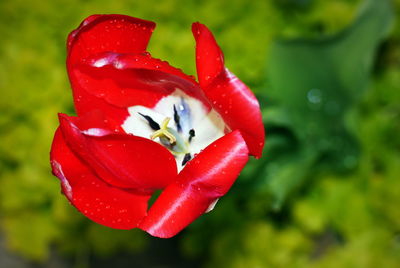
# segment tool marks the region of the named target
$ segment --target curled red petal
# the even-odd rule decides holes
[[[71,74],[74,69],[75,64],[84,62],[89,57],[104,52],[127,53],[140,53],[145,51],[149,40],[155,27],[155,23],[148,21],[123,15],[93,15],[85,19],[77,29],[70,33],[67,43],[67,48],[68,52],[67,59],[67,65],[69,76],[73,90],[75,108],[78,115],[82,115],[94,109],[99,109],[114,119],[120,126],[128,115],[128,110],[110,105],[103,99],[91,94],[82,88],[79,80]]]
[[[60,115],[60,125],[65,141],[72,151],[101,178],[108,183],[116,187],[127,188],[146,193],[165,187],[175,179],[177,172],[176,163],[174,157],[169,151],[159,144],[147,139],[131,135],[123,134],[111,134],[104,130],[93,129],[94,131],[87,130],[83,131],[76,126],[68,116],[64,115]]]
[[[139,226],[139,227],[154,236],[165,238],[171,237],[179,232],[208,209],[215,201],[226,193],[234,182],[245,165],[248,159],[248,149],[239,131],[234,131],[224,136],[211,144],[185,166],[185,167],[179,174],[176,181],[170,185],[164,190],[150,209],[147,216]]]
[[[248,146],[250,153],[257,158],[261,157],[265,139],[265,132],[260,109],[259,104],[253,93],[248,88],[244,83],[226,69],[222,73],[214,79],[213,83],[203,89],[215,110],[220,114],[231,129],[239,129]]]
[[[261,157],[265,139],[265,133],[259,103],[249,88],[241,81],[224,67],[223,55],[211,32],[205,25],[198,23],[194,23],[192,29],[196,42],[196,59],[197,71],[200,85],[213,108],[222,116],[224,120],[232,130],[239,129],[249,148],[250,153],[258,158]]]
[[[61,183],[62,191],[71,203],[82,213],[90,219],[98,223],[112,228],[121,229],[129,229],[136,228],[141,219],[146,216],[147,204],[150,195],[137,194],[113,187],[107,184],[100,179],[74,155],[65,142],[60,129],[58,129],[55,134],[50,155],[53,174],[59,178]]]
[[[111,118],[105,115],[102,110],[96,109],[98,110],[91,110],[86,113],[82,116],[78,117],[68,117],[69,120],[81,130],[88,133],[94,133],[91,135],[95,135],[97,130],[97,136],[104,136],[108,134],[115,133],[125,133],[121,126]],[[59,116],[67,116],[61,114]]]
[[[128,109],[111,105],[105,100],[90,93],[83,88],[80,80],[70,76],[72,86],[73,90],[74,102],[75,109],[79,117],[94,110],[100,110],[105,114],[115,123],[115,127],[122,125],[125,120],[129,114]]]
[[[84,91],[96,98],[103,100],[111,106],[123,108],[136,105],[141,105],[149,107],[153,107],[160,99],[170,94],[177,89],[180,89],[190,96],[194,97],[202,101],[205,107],[210,107],[198,85],[193,79],[167,63],[151,57],[148,53],[144,54],[129,54],[103,53],[89,58],[85,64],[75,65],[70,71],[74,92],[80,92]],[[78,111],[80,103],[76,103]],[[87,106],[82,108],[87,110]]]
[[[144,20],[124,15],[108,14],[110,15],[93,15],[84,20],[77,29],[70,33],[67,43],[68,54],[67,61],[67,65],[70,66],[79,62],[83,61],[90,56],[103,52],[128,53],[139,53],[145,51],[150,38],[155,26],[154,22]]]
[[[199,81],[202,86],[206,86],[210,83],[220,74],[224,67],[224,57],[222,52],[217,43],[212,33],[208,29],[205,25],[204,25],[197,22],[192,24],[192,31],[196,41],[196,58],[197,72]]]

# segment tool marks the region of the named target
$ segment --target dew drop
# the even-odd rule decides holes
[[[321,90],[315,88],[310,90],[307,93],[307,98],[310,103],[315,104],[319,104],[322,100],[322,94]]]

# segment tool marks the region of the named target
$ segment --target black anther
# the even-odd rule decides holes
[[[189,132],[189,138],[188,139],[190,143],[192,139],[194,136],[195,138],[195,130],[194,129],[190,129]]]
[[[143,113],[138,112],[138,114],[139,114],[147,120],[150,126],[154,131],[155,129],[155,131],[160,129],[160,125],[151,118],[150,116],[142,114]]]
[[[177,106],[173,105],[174,115],[174,120],[177,127],[178,132],[181,132],[182,130],[180,122],[180,117],[176,109],[176,107]]]
[[[187,154],[186,153],[182,162],[182,166],[184,166],[190,159],[191,161],[191,155],[192,154],[188,153]]]

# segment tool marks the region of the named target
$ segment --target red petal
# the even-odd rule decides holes
[[[109,118],[115,122],[115,127],[122,125],[125,120],[129,114],[127,109],[111,105],[103,99],[91,94],[82,87],[81,84],[82,81],[71,76],[71,71],[70,73],[70,77],[72,88],[73,88],[74,104],[78,116],[82,116],[94,110],[99,110],[103,112]]]
[[[71,150],[101,178],[108,183],[117,187],[128,188],[132,188],[142,192],[151,192],[157,189],[164,188],[176,177],[177,171],[175,159],[171,153],[159,144],[147,139],[131,135],[121,134],[112,134],[106,133],[104,135],[97,131],[93,134],[87,131],[82,131],[65,115],[60,115],[60,125],[64,138]]]
[[[207,27],[199,23],[194,23],[192,29],[196,42],[196,61],[197,69],[200,85],[215,110],[222,116],[224,120],[232,130],[239,129],[249,148],[250,153],[258,158],[261,156],[265,138],[265,133],[260,110],[259,103],[249,88],[241,81],[224,67],[223,55],[212,34]]]
[[[187,164],[179,174],[176,182],[167,187],[158,198],[149,211],[147,216],[139,226],[139,227],[154,236],[165,238],[171,237],[179,232],[194,220],[206,211],[211,204],[226,193],[234,182],[245,165],[248,159],[248,149],[239,131],[235,131],[228,134],[214,142]]]
[[[136,105],[141,105],[149,107],[153,107],[162,98],[170,94],[178,88],[182,90],[187,94],[202,101],[205,107],[210,107],[198,85],[194,80],[169,64],[153,58],[148,54],[126,54],[104,53],[88,59],[88,63],[75,66],[70,71],[74,92],[86,92],[86,94],[92,95],[91,99],[95,98],[103,100],[111,106],[124,108]],[[75,99],[78,114],[82,103]],[[82,108],[87,110],[89,106],[95,109],[91,104],[86,102]]]
[[[147,202],[151,195],[143,195],[135,194],[110,186],[94,175],[69,149],[64,140],[60,129],[57,129],[50,154],[53,174],[59,178],[61,182],[62,190],[68,199],[79,211],[92,220],[98,223],[112,228],[121,229],[131,229],[137,227],[138,223],[146,214],[147,206]]]
[[[192,31],[196,41],[196,58],[197,72],[199,81],[202,86],[206,86],[213,81],[214,78],[220,74],[224,67],[224,59],[223,54],[218,45],[214,37],[205,25],[201,24],[197,22],[192,24]]]
[[[102,136],[113,133],[125,133],[121,126],[114,121],[108,117],[100,110],[90,110],[82,116],[78,117],[68,117],[68,119],[72,121],[74,125],[75,125],[81,130],[92,132],[96,130],[101,131],[101,133],[97,133],[98,136]],[[66,115],[58,114],[61,116],[67,117]]]
[[[73,88],[74,102],[76,110],[78,115],[82,115],[91,110],[95,109],[99,109],[115,120],[120,126],[128,115],[127,110],[112,106],[104,100],[89,93],[79,86],[79,81],[71,73],[73,69],[72,66],[79,62],[84,62],[87,57],[103,52],[134,53],[144,52],[147,46],[148,42],[155,27],[155,23],[123,15],[92,15],[83,21],[80,26],[69,35],[67,45],[68,51],[67,64],[70,80]]]
[[[69,66],[82,61],[89,56],[104,52],[129,53],[137,53],[144,52],[155,26],[154,22],[144,20],[123,15],[112,15],[94,15],[89,17],[82,22],[80,26],[69,35],[67,44],[68,52],[67,65]]]
[[[213,81],[213,83],[203,89],[206,95],[211,102],[213,107],[222,117],[229,127],[233,130],[238,129],[241,133],[246,142],[250,152],[253,155],[257,158],[261,157],[265,139],[265,133],[259,104],[253,93],[248,88],[248,87],[235,76],[226,69]]]

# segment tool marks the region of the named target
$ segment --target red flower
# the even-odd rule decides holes
[[[202,214],[211,209],[218,199],[227,192],[248,160],[248,154],[260,157],[264,143],[264,131],[258,102],[248,87],[225,68],[223,55],[211,32],[202,24],[194,22],[192,29],[196,42],[196,62],[199,82],[163,61],[153,58],[146,51],[146,47],[155,26],[153,22],[121,15],[92,15],[68,36],[67,68],[72,87],[77,117],[71,117],[63,114],[59,115],[60,125],[55,134],[51,150],[52,173],[60,179],[63,193],[78,210],[93,221],[114,228],[123,229],[140,228],[157,237],[172,237]],[[162,193],[148,211],[149,199],[156,189],[163,189]]]

